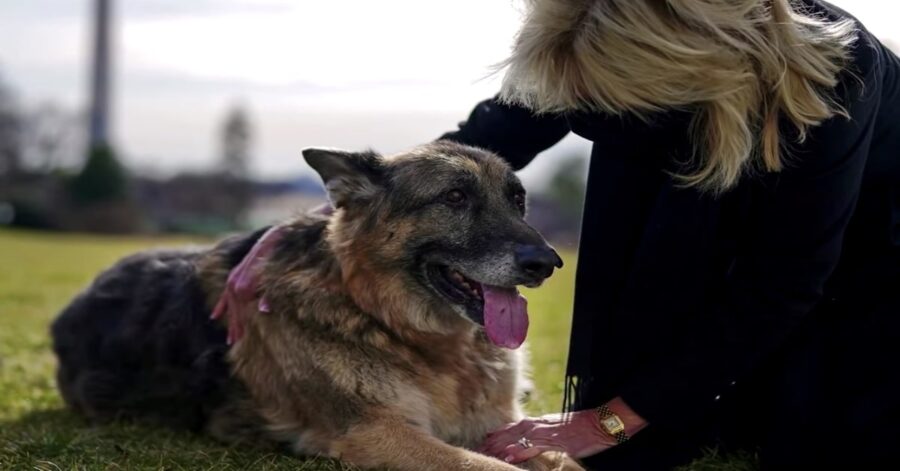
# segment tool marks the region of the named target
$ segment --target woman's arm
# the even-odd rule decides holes
[[[755,368],[763,358],[781,346],[820,300],[826,282],[839,261],[844,233],[855,207],[870,146],[881,93],[881,84],[877,67],[870,63],[859,68],[869,72],[861,84],[854,78],[846,78],[836,91],[846,104],[851,120],[836,116],[812,131],[800,149],[792,149],[787,169],[779,174],[768,175],[755,185],[752,192],[749,228],[726,282],[726,291],[718,304],[714,305],[710,324],[694,330],[687,338],[678,339],[677,350],[636,373],[620,392],[624,401],[651,424],[677,426],[691,422],[699,412],[709,407],[734,384]]]
[[[493,151],[502,157],[516,170],[523,168],[539,153],[560,141],[569,131],[569,126],[564,116],[552,114],[536,115],[526,108],[500,103],[496,97],[481,102],[472,111],[466,121],[460,123],[458,130],[444,134],[441,138]]]

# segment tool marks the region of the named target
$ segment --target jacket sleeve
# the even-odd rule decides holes
[[[459,124],[458,130],[444,134],[440,138],[490,150],[501,156],[516,170],[522,169],[539,153],[560,141],[569,131],[568,123],[563,116],[554,114],[536,114],[525,108],[502,103],[495,97],[478,104],[470,114],[467,120]]]
[[[787,169],[753,182],[749,230],[728,274],[725,293],[711,307],[711,323],[679,340],[670,355],[656,359],[630,377],[620,394],[624,401],[650,423],[665,427],[689,424],[698,414],[709,410],[723,393],[742,379],[785,342],[820,300],[826,282],[839,260],[844,232],[854,210],[861,184],[880,100],[881,81],[878,64],[872,64],[860,78],[846,78],[836,89],[852,119],[835,116],[812,131],[801,149],[791,149]]]

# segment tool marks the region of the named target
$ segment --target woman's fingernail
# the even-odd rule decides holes
[[[269,313],[270,311],[270,307],[268,302],[265,298],[261,298],[258,304],[258,310],[261,312],[265,313]]]
[[[509,455],[504,458],[504,462],[511,463],[513,459],[513,456]]]

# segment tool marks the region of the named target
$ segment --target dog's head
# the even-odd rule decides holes
[[[447,326],[462,319],[484,326],[490,339],[498,345],[511,348],[519,346],[524,339],[528,322],[525,302],[516,289],[517,285],[537,286],[563,264],[562,260],[537,231],[525,222],[525,189],[507,164],[491,152],[447,142],[437,142],[386,158],[371,152],[355,153],[326,149],[306,149],[303,153],[306,160],[322,177],[336,211],[328,238],[345,270],[344,277],[355,278],[357,291],[367,291],[368,295],[354,294],[375,303],[391,303],[397,299],[410,300],[402,308],[419,323]],[[426,312],[410,308],[410,304],[427,306]]]

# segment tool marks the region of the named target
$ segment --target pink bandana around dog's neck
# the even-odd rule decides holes
[[[505,288],[492,286],[482,285],[484,304],[483,310],[485,330],[490,340],[498,346],[510,349],[517,349],[525,340],[529,324],[527,309],[527,300],[514,288]]]

